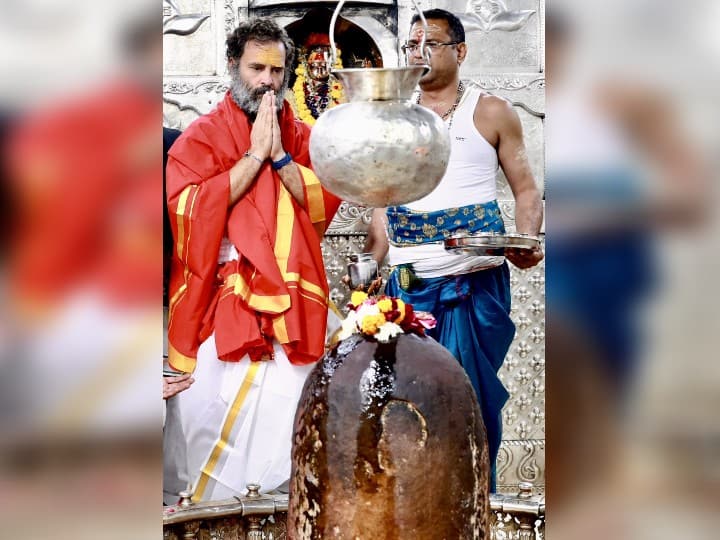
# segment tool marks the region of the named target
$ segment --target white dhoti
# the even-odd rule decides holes
[[[83,438],[138,437],[155,432],[160,411],[160,365],[157,360],[162,352],[159,334],[162,313],[154,306],[119,307],[107,301],[101,291],[89,289],[76,292],[57,304],[42,322],[23,327],[22,357],[12,356],[7,359],[22,364],[18,372],[21,378],[13,386],[14,391],[22,383],[22,393],[30,399],[26,404],[22,394],[18,393],[22,406],[22,422],[17,426],[26,437],[31,433]],[[11,386],[12,381],[2,381]],[[3,432],[7,438],[12,434]],[[0,357],[0,364],[6,359]]]
[[[177,400],[179,415],[167,417],[168,423],[180,421],[181,431],[166,423],[166,433],[174,431],[184,436],[187,473],[182,470],[182,446],[176,438],[173,445],[165,445],[166,451],[172,446],[177,455],[165,455],[166,463],[176,463],[175,478],[187,477],[192,485],[195,500],[218,500],[246,494],[247,483],[258,483],[264,492],[285,488],[290,475],[293,425],[296,407],[305,381],[314,364],[297,366],[290,363],[280,344],[274,343],[274,360],[251,362],[247,356],[239,362],[227,362],[217,358],[214,336],[210,336],[199,348],[194,383],[190,388],[171,399]],[[168,474],[172,480],[173,473],[166,468],[166,492],[169,487]]]

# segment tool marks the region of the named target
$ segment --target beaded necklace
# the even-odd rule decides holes
[[[330,88],[328,83],[324,82],[319,83],[313,90],[311,82],[306,82],[304,87],[307,98],[306,99],[306,103],[313,117],[317,118],[320,114],[326,110],[330,101]]]

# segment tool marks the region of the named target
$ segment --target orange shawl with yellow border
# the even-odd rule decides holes
[[[272,356],[272,338],[278,339],[292,364],[307,364],[315,361],[323,354],[328,303],[328,289],[320,245],[320,239],[341,201],[323,189],[311,169],[308,147],[310,128],[293,117],[289,104],[285,102],[279,118],[284,149],[291,154],[303,177],[305,197],[304,207],[300,206],[283,185],[277,172],[266,161],[249,189],[234,206],[229,207],[229,171],[249,148],[252,125],[228,92],[216,109],[192,123],[170,149],[166,171],[167,195],[175,245],[170,277],[169,362],[175,369],[190,372],[194,370],[199,344],[214,332],[218,356],[221,360],[238,361],[247,353],[255,361]],[[239,260],[218,265],[218,253],[223,236],[227,236],[239,252]]]

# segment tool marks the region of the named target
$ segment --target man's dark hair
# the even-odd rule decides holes
[[[424,11],[423,14],[427,20],[444,20],[447,24],[449,28],[449,34],[452,41],[461,42],[465,42],[465,30],[463,25],[457,16],[450,12],[442,9],[433,9]],[[417,13],[411,18],[411,26],[420,21],[421,21],[420,15]]]
[[[295,52],[295,48],[293,43],[284,28],[276,24],[271,18],[252,18],[246,21],[241,22],[235,30],[228,35],[226,42],[227,48],[226,55],[228,60],[238,59],[243,55],[246,43],[250,40],[254,40],[262,43],[275,42],[281,41],[285,47],[286,52],[285,63],[285,77],[287,78],[292,69]]]

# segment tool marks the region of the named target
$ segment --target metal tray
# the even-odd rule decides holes
[[[476,233],[472,234],[460,235],[449,238],[444,241],[444,246],[447,251],[459,251],[476,255],[493,256],[502,256],[506,248],[533,250],[540,247],[540,239],[533,235],[518,233]]]

